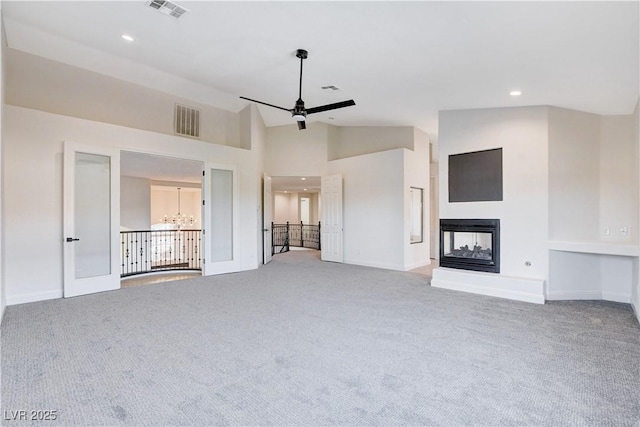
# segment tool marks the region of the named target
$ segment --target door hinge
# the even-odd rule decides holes
[[[205,200],[202,200],[202,204],[204,207],[205,203]]]
[[[205,172],[203,169],[202,174],[203,178],[205,176]]]

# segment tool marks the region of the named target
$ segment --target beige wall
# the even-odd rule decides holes
[[[329,125],[316,122],[307,124],[307,130],[299,131],[296,125],[279,126],[267,128],[266,133],[265,168],[267,174],[271,176],[321,176],[325,174],[326,169],[329,132]]]
[[[301,200],[304,196],[310,199],[309,216],[311,224],[317,224],[319,220],[319,193],[277,192],[273,192],[273,222],[277,224],[294,223],[299,223],[301,220]]]
[[[274,223],[279,224],[284,224],[288,222],[297,222],[298,213],[297,210],[297,193],[273,192],[273,214],[272,218]]]
[[[414,150],[414,143],[415,135],[413,127],[405,127],[369,126],[367,127],[334,127],[333,131],[330,135],[328,147],[328,160],[334,160],[399,148],[406,148],[410,150]]]
[[[96,121],[167,134],[174,135],[174,108],[177,103],[200,109],[201,141],[243,148],[250,148],[250,130],[240,135],[240,119],[247,121],[250,116],[238,114],[150,89],[145,87],[12,49],[7,49],[8,60],[7,79],[7,103],[13,105]],[[249,128],[245,122],[244,127]]]
[[[180,188],[180,213],[189,217],[193,216],[195,222],[193,226],[186,226],[190,229],[200,229],[202,226],[201,212],[202,206],[202,191],[200,187],[196,186],[188,186],[183,183],[175,183],[172,185],[151,185],[150,190],[150,202],[149,215],[146,220],[153,224],[160,224],[165,215],[170,219],[178,213],[178,192],[177,188]]]

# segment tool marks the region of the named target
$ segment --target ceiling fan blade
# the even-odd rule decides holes
[[[306,129],[306,123],[303,119],[303,121],[299,121],[297,122],[298,124],[298,129],[301,130]]]
[[[335,109],[342,108],[355,105],[355,101],[353,100],[347,100],[349,101],[344,101],[332,104],[328,104],[323,106],[315,107],[307,109],[305,113],[310,114],[326,111]]]
[[[271,104],[256,100],[240,96],[241,99],[243,99],[261,104],[275,108],[290,112],[293,110],[289,109]]]

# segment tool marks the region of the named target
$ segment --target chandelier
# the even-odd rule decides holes
[[[170,217],[166,214],[161,220],[162,223],[168,224],[170,223],[174,225],[179,229],[185,228],[187,225],[191,227],[195,224],[196,220],[195,220],[193,215],[186,216],[181,213],[181,205],[180,192],[181,188],[177,188],[178,196],[178,213]]]

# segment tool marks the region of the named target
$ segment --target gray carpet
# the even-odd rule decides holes
[[[44,425],[416,425],[637,426],[640,421],[640,328],[628,305],[603,302],[554,302],[542,306],[433,288],[422,275],[319,262],[317,252],[298,251],[277,255],[272,263],[255,271],[129,288],[101,294],[8,307],[2,327],[2,425],[25,424],[7,420],[14,410],[56,410],[58,420],[40,422]]]

